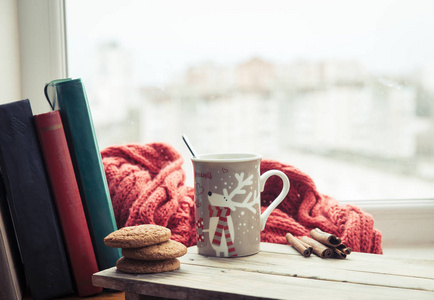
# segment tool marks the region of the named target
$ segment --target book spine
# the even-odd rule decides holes
[[[23,272],[23,267],[20,259],[17,242],[15,236],[6,198],[6,192],[0,170],[0,271],[0,299],[22,300],[24,294],[25,280]]]
[[[73,293],[73,286],[66,254],[54,204],[39,144],[29,100],[23,100],[16,102],[0,105],[0,164],[6,191],[6,195],[24,267],[24,272],[34,299],[49,299]]]
[[[101,270],[115,266],[117,261],[121,256],[119,249],[109,247],[104,244],[104,238],[109,234],[117,229],[116,223],[113,210],[98,143],[96,137],[90,110],[84,88],[80,79],[77,79],[54,83],[58,103],[61,116],[63,122],[68,143],[86,215],[98,265]]]
[[[88,296],[101,292],[103,288],[93,286],[92,281],[92,274],[98,272],[96,259],[78,187],[60,115],[59,111],[53,111],[47,113],[36,115],[34,117],[37,130],[55,201],[72,268],[77,290],[79,296]]]

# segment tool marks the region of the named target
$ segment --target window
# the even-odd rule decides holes
[[[67,34],[70,77],[83,77],[93,110],[95,124],[102,147],[121,143],[165,141],[172,144],[186,156],[186,168],[191,165],[180,135],[187,134],[200,152],[229,151],[253,151],[296,166],[313,177],[320,190],[342,200],[428,198],[434,196],[434,144],[431,138],[434,129],[433,114],[432,41],[427,29],[434,27],[433,4],[429,1],[266,1],[226,1],[214,3],[199,1],[75,1],[67,1]]]
[[[181,134],[187,134],[199,152],[222,151],[254,151],[298,167],[313,178],[320,192],[328,194],[342,201],[353,201],[372,214],[386,244],[403,243],[402,234],[407,237],[405,242],[434,243],[429,231],[434,222],[433,179],[433,96],[431,35],[433,4],[429,1],[280,1],[266,1],[267,8],[260,7],[261,3],[219,2],[207,9],[203,2],[181,1],[66,1],[68,60],[68,75],[65,67],[63,0],[18,1],[20,33],[22,98],[31,98],[35,113],[49,109],[40,87],[50,80],[66,76],[81,77],[85,83],[101,148],[120,143],[165,141],[175,146],[184,156],[186,173],[191,172],[190,154],[181,140]]]

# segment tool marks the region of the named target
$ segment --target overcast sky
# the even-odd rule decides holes
[[[72,77],[85,77],[90,74],[97,44],[109,41],[117,41],[136,61],[136,80],[144,84],[160,83],[188,65],[205,61],[214,61],[218,63],[234,63],[256,56],[276,62],[290,62],[296,59],[320,60],[325,59],[355,59],[374,72],[405,72],[424,65],[432,65],[434,61],[434,1],[428,0],[394,1],[390,0],[364,1],[311,1],[307,0],[227,1],[179,0],[175,1],[117,0],[67,0],[68,44],[70,69]]]

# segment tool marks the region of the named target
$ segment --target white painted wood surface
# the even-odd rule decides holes
[[[238,258],[217,258],[198,255],[196,247],[191,247],[186,255],[180,258],[181,266],[179,270],[164,273],[135,275],[123,273],[112,268],[94,274],[93,281],[95,285],[116,290],[126,291],[126,299],[146,299],[143,295],[179,299],[320,299],[434,299],[434,260],[424,259],[415,253],[415,258],[400,258],[354,252],[345,259],[322,259],[314,255],[305,258],[288,245],[282,245],[262,243],[260,253],[251,256]]]

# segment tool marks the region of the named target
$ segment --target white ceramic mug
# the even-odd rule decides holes
[[[286,196],[290,187],[289,179],[283,172],[276,170],[269,170],[260,176],[260,169],[261,155],[249,153],[223,153],[221,154],[206,154],[192,158],[194,170],[195,186],[196,224],[198,253],[202,255],[224,257],[237,257],[255,254],[259,252],[260,242],[260,232],[265,228],[265,224],[270,214]],[[279,195],[261,215],[260,194],[264,188],[265,182],[269,177],[274,175],[279,176],[283,181],[283,188]]]

